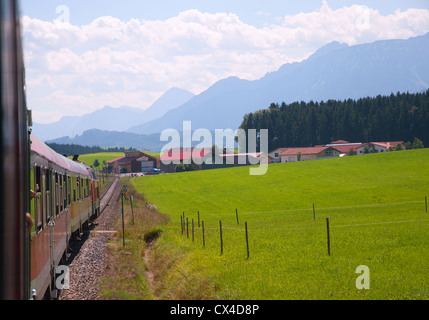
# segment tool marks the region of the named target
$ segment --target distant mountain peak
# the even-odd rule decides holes
[[[349,47],[348,44],[344,43],[341,43],[337,41],[333,41],[329,43],[320,48],[312,55],[311,55],[309,59],[312,59],[323,56],[337,50]]]

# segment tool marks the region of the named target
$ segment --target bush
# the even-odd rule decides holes
[[[417,149],[424,148],[424,145],[422,141],[416,137],[415,137],[412,145],[413,149]]]

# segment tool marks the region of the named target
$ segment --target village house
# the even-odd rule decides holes
[[[262,152],[256,152],[254,153],[224,153],[220,155],[219,155],[222,160],[223,163],[227,165],[235,166],[250,165],[254,165],[259,164],[260,160],[260,159],[263,154]]]
[[[139,151],[128,151],[130,152],[125,152],[125,156],[116,158],[106,162],[110,171],[114,173],[129,173],[144,172],[157,167],[157,159],[151,156]]]
[[[332,147],[336,149],[340,152],[340,156],[344,155],[348,155],[352,152],[354,153],[352,154],[357,154],[357,149],[362,146],[362,143],[358,142],[359,143],[350,143],[349,141],[341,140],[337,140],[323,146]]]
[[[406,144],[402,141],[395,141],[393,142],[371,142],[362,144],[358,149],[357,147],[357,154],[360,155],[367,153],[376,152],[387,152],[393,150],[400,144],[403,150],[407,149],[406,148]]]
[[[281,162],[280,155],[281,153],[287,149],[288,148],[278,148],[268,153],[268,157],[269,163],[279,163]]]
[[[268,153],[269,159],[269,163],[290,162],[312,160],[327,158],[341,157],[349,155],[361,155],[374,152],[387,152],[396,149],[400,144],[400,148],[404,150],[406,149],[406,144],[402,141],[378,142],[358,143],[353,143],[343,140],[337,140],[325,145],[318,145],[313,147],[299,148],[278,148]]]
[[[342,140],[338,140],[324,146],[331,146],[337,149],[342,153],[348,155],[352,149],[353,154],[360,155],[373,152],[387,152],[396,149],[399,144],[404,151],[406,148],[406,144],[402,141],[379,142],[357,143],[352,143]]]
[[[206,157],[211,157],[211,148],[199,148],[199,150],[195,150],[195,148],[172,148],[162,153],[162,155],[158,158],[159,162],[159,167],[162,172],[168,173],[172,173],[176,171],[176,166],[185,160],[192,159],[197,159],[198,162],[203,162]],[[198,165],[199,169],[202,165]]]
[[[295,148],[288,148],[280,154],[280,159],[282,163],[287,162],[291,162],[312,160],[316,160],[320,159],[329,158],[339,157],[340,153],[338,150],[332,147],[319,146],[317,147]]]

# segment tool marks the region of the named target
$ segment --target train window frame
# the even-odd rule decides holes
[[[55,208],[55,216],[58,216],[59,214],[59,186],[58,177],[58,173],[56,170],[54,175],[55,191],[55,202],[54,200]]]
[[[34,168],[34,189],[36,193],[35,202],[36,200],[35,207],[35,228],[36,234],[39,234],[43,229],[43,209],[41,186],[41,167],[35,163]],[[36,187],[39,186],[39,188]]]
[[[68,199],[67,197],[68,206],[72,205],[71,204],[71,179],[70,175],[67,175],[67,190],[68,190],[67,195]]]
[[[78,199],[79,201],[83,198],[81,197],[82,195],[81,184],[81,180],[79,176],[77,180],[78,192]]]
[[[46,167],[44,169],[44,192],[44,202],[45,204],[44,208],[46,220],[48,224],[51,220],[51,193],[51,187],[52,181],[49,179],[51,179],[50,168]]]
[[[62,174],[63,188],[62,200],[63,206],[63,212],[67,207],[67,190],[66,177],[65,173]]]
[[[87,190],[88,198],[91,197],[91,193],[90,190],[91,192],[90,183],[90,179],[88,176],[87,181]]]
[[[57,215],[57,216],[61,214],[62,213],[64,208],[63,207],[63,192],[64,194],[63,185],[63,174],[61,173],[59,173],[59,211]]]
[[[72,203],[73,205],[76,201],[76,178],[77,177],[73,176],[72,183],[72,188],[73,192]]]
[[[63,173],[63,206],[64,212],[67,207],[67,182],[66,173]]]

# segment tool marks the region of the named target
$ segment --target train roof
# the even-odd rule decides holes
[[[59,154],[52,149],[48,146],[36,136],[33,134],[30,135],[31,141],[31,151],[36,153],[40,156],[54,163],[62,168],[72,172],[75,172],[84,175],[89,176],[90,174],[85,166],[79,163],[73,161]]]

